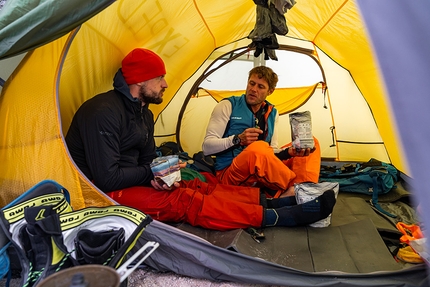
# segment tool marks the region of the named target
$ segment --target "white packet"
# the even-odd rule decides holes
[[[297,204],[302,204],[312,200],[323,194],[324,192],[332,189],[335,194],[336,199],[339,192],[339,182],[325,182],[315,183],[305,182],[307,183],[294,184],[295,191],[295,195]],[[331,213],[329,216],[316,222],[308,225],[314,227],[328,227],[331,223]]]

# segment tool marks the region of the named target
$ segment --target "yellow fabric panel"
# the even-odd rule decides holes
[[[379,74],[379,68],[375,59],[355,1],[345,0],[321,1],[305,0],[298,1],[291,11],[286,14],[287,21],[293,28],[288,35],[296,34],[299,38],[303,38],[311,41],[338,63],[349,71],[366,100],[372,108],[372,111],[389,154],[391,162],[399,169],[408,173],[403,151],[387,96],[381,85],[382,81]]]
[[[66,135],[74,114],[81,104],[86,100],[99,93],[105,92],[112,89],[113,78],[118,69],[121,65],[123,54],[116,46],[112,45],[108,38],[101,37],[99,33],[87,26],[83,26],[75,33],[78,35],[73,41],[65,56],[61,71],[60,70],[59,101],[64,135]]]
[[[319,84],[318,83],[314,85],[309,87],[289,88],[283,88],[277,89],[267,98],[269,102],[275,105],[278,110],[279,114],[282,115],[290,112],[300,107],[312,96],[316,89]]]
[[[72,207],[76,209],[85,207],[88,201],[100,206],[113,204],[106,197],[94,190],[83,195],[83,191],[87,187],[80,182],[80,176],[70,161],[67,154],[61,133],[59,116],[57,108],[55,80],[57,68],[66,38],[62,38],[28,54],[20,66],[8,81],[3,90],[0,100],[0,121],[5,124],[1,125],[0,142],[0,184],[2,192],[0,194],[0,207],[5,205],[30,188],[41,181],[47,179],[54,180],[63,186],[70,192]]]
[[[313,94],[319,83],[308,87],[286,88],[277,88],[272,94],[267,97],[267,101],[276,106],[277,110],[280,115],[288,113],[296,109],[304,104]],[[239,96],[245,93],[245,90],[227,91],[214,90],[210,90],[200,89],[197,97],[207,96],[211,96],[218,102],[225,98],[232,96]]]
[[[248,35],[255,26],[255,16],[256,6],[253,1],[240,1],[242,0],[224,1],[221,6],[220,3],[216,4],[210,1],[201,0],[197,1],[193,1],[200,12],[202,18],[207,25],[210,31],[215,37],[214,47],[219,47],[223,46]],[[188,28],[192,28],[191,24]]]
[[[152,109],[156,118],[165,107],[185,80],[190,77],[215,48],[248,35],[254,26],[255,16],[255,4],[251,1],[233,0],[219,5],[209,1],[179,1],[173,2],[168,0],[154,1],[140,1],[122,0],[114,3],[102,12],[85,23],[83,27],[87,26],[114,47],[124,56],[135,47],[142,47],[150,49],[159,54],[166,63],[167,73],[166,77],[169,87],[164,95],[164,102],[159,105],[152,105]],[[73,44],[77,42],[98,39],[84,37],[79,31]],[[109,64],[116,67],[120,67],[120,60],[114,54]],[[96,47],[88,50],[80,50],[80,53],[99,53]],[[95,45],[103,50],[105,46]],[[234,21],[226,21],[226,19],[234,19]]]

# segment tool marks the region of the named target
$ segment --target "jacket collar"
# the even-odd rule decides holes
[[[121,68],[116,72],[113,82],[114,81],[113,85],[114,89],[122,94],[131,101],[134,102],[139,102],[139,100],[131,95],[129,87],[124,78]]]

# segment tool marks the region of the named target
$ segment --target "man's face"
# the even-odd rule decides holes
[[[261,104],[265,101],[266,97],[272,93],[273,91],[268,89],[270,88],[269,87],[267,81],[263,79],[260,79],[257,74],[252,74],[249,79],[248,82],[246,92],[246,101],[250,106],[255,107],[257,111],[258,110]]]
[[[139,98],[143,103],[148,104],[152,103],[157,104],[158,104],[162,103],[163,99],[162,97],[165,90],[168,86],[164,76],[159,76],[161,77],[154,78],[144,82],[142,84],[139,91]]]

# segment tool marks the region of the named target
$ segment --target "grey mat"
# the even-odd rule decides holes
[[[238,229],[224,232],[208,230],[184,224],[179,225],[178,228],[198,236],[217,246],[292,268],[308,272],[338,271],[350,273],[367,273],[377,271],[395,271],[405,267],[394,260],[392,255],[380,235],[379,231],[388,232],[395,235],[401,235],[392,222],[374,211],[366,199],[349,194],[339,194],[332,216],[332,224],[326,228],[296,227],[292,228],[274,227],[264,229],[265,239],[260,243],[255,242],[250,235],[242,229]]]
[[[265,240],[260,243],[255,242],[244,230],[227,231],[233,240],[218,241],[223,247],[254,257],[292,268],[308,272],[338,271],[350,273],[367,273],[377,271],[393,271],[403,269],[393,258],[370,219],[366,219],[340,226],[325,228],[298,227],[294,228],[268,228],[264,230]],[[201,229],[184,224],[179,229],[201,236]],[[204,239],[216,244],[209,239],[220,236],[226,232],[211,231],[211,236]]]
[[[372,208],[369,203],[369,201],[351,194],[347,194],[339,193],[333,213],[332,218],[331,226],[338,226],[347,224],[366,219],[370,219],[378,230],[385,230],[393,232],[398,232],[398,231],[394,224],[385,217],[376,212]]]
[[[402,266],[397,263],[393,258],[370,219],[364,219],[364,220],[336,227],[318,229],[314,228],[309,230],[309,241],[310,251],[314,260],[314,271],[323,271],[334,270],[352,273],[368,273],[376,271],[393,271],[402,269]]]

